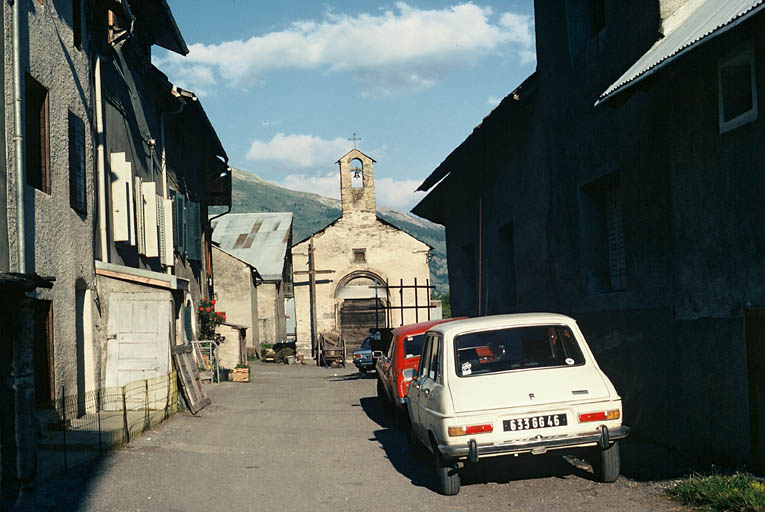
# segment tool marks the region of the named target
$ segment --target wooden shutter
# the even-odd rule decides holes
[[[611,290],[621,290],[626,288],[626,270],[623,225],[622,205],[620,191],[618,187],[608,189],[605,193],[606,212],[607,222],[608,251],[610,278]]]
[[[153,182],[146,182],[142,184],[141,192],[144,212],[144,220],[145,256],[154,258],[159,256],[159,233],[158,210],[157,203],[161,200],[156,193],[156,184]]]
[[[144,207],[142,190],[143,186],[143,180],[139,177],[135,177],[134,210],[135,210],[136,242],[138,254],[145,255],[145,236]]]
[[[189,201],[186,206],[187,217],[186,232],[187,255],[190,260],[201,261],[202,259],[201,219],[200,212],[200,204]]]
[[[186,201],[184,196],[180,193],[176,193],[174,201],[174,209],[173,207],[174,217],[173,221],[175,236],[175,247],[180,254],[186,254]]]
[[[86,186],[86,159],[85,136],[85,127],[84,123],[80,118],[70,111],[68,115],[69,157],[69,175],[70,197],[70,206],[75,210],[82,213],[87,213]]]
[[[170,199],[162,199],[158,200],[158,206],[161,210],[160,218],[161,226],[161,239],[159,251],[162,264],[168,266],[174,266],[174,238],[173,211],[173,201]]]
[[[132,224],[132,167],[130,163],[125,161],[125,153],[111,153],[110,162],[112,187],[111,185],[112,224],[113,231],[112,235],[115,242],[126,242],[134,246],[134,238]]]
[[[187,341],[193,341],[193,333],[192,324],[193,314],[192,309],[188,304],[184,308],[184,329]]]

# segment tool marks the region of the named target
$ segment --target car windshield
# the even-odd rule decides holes
[[[545,325],[539,326],[519,327],[468,333],[456,336],[454,342],[456,370],[458,376],[462,377],[472,375],[542,367],[564,367],[584,364],[584,358],[572,332],[568,327],[559,325]]]
[[[418,334],[420,335],[408,336],[405,339],[404,347],[405,353],[405,357],[407,358],[420,356],[423,348],[425,338],[425,334]]]
[[[360,350],[371,350],[371,338],[367,337],[362,342],[360,348]]]

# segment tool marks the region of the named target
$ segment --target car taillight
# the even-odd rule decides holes
[[[361,355],[359,354],[353,354],[353,358],[356,359],[360,359],[361,357]]]
[[[482,424],[480,425],[461,426],[453,427],[449,427],[448,432],[449,436],[460,436],[477,434],[484,433],[489,433],[493,432],[493,428],[492,424]]]
[[[578,416],[579,423],[598,421],[614,420],[620,418],[620,409],[614,410],[593,412],[589,413],[580,413]]]

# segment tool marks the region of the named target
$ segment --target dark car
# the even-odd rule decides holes
[[[355,350],[352,355],[353,364],[358,368],[361,373],[365,373],[370,370],[373,370],[375,366],[373,357],[372,356],[372,336],[370,335],[364,339],[359,349]]]

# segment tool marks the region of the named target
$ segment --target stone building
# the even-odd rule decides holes
[[[322,271],[315,274],[315,315],[317,332],[328,331],[338,333],[345,339],[349,351],[360,344],[370,328],[400,325],[427,317],[428,292],[424,287],[414,291],[415,279],[420,287],[429,281],[428,261],[430,246],[377,217],[374,178],[374,160],[355,148],[339,160],[342,216],[292,247],[292,255],[296,278],[295,284],[296,336],[299,350],[304,353],[310,353],[312,340],[311,276],[310,271]],[[309,261],[309,251],[313,246],[313,266]],[[402,284],[411,288],[400,288]]]
[[[757,228],[765,211],[761,197],[765,184],[760,99],[765,91],[762,56],[765,52],[765,7],[761,1],[737,0],[598,0],[568,0],[564,2],[535,2],[537,70],[499,104],[419,187],[429,193],[412,211],[446,227],[452,310],[456,316],[544,310],[567,313],[578,320],[600,362],[624,398],[625,422],[635,429],[622,454],[626,474],[652,476],[697,464],[765,467],[765,309],[765,267],[762,262],[765,232]]]
[[[292,256],[290,250],[292,239],[292,213],[283,213],[256,213],[230,214],[213,221],[213,261],[216,269],[215,284],[218,310],[226,312],[228,321],[247,327],[246,345],[259,351],[260,342],[272,344],[286,341],[285,300],[292,297]]]
[[[44,436],[36,417],[57,418],[53,405],[72,407],[71,416],[83,416],[103,406],[91,391],[156,376],[169,376],[171,344],[186,340],[184,323],[195,324],[191,302],[212,292],[207,205],[231,205],[231,183],[224,150],[195,95],[175,87],[150,61],[155,44],[182,55],[189,52],[165,0],[125,0],[118,2],[59,0],[1,3],[0,52],[3,56],[2,93],[6,100],[0,108],[4,136],[0,141],[0,275],[3,305],[0,321],[9,350],[0,363],[0,415],[4,496],[15,493],[34,478],[37,442]]]

